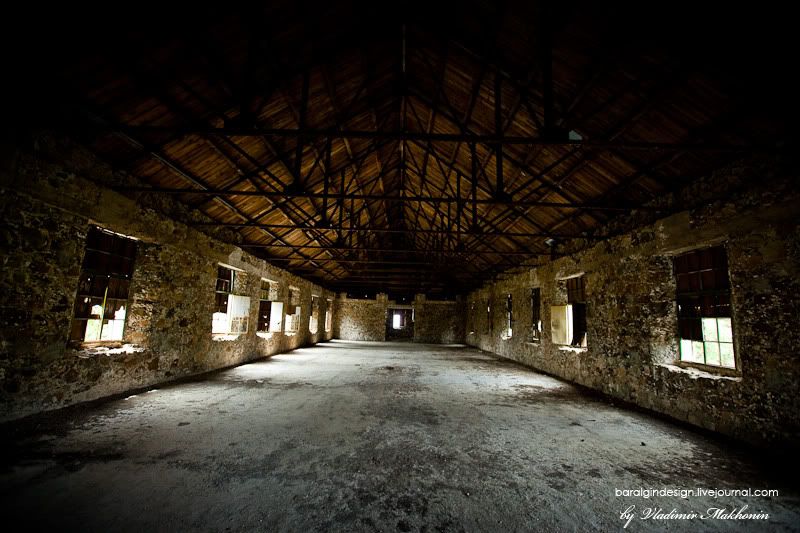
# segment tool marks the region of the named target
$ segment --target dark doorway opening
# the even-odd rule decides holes
[[[412,339],[414,335],[414,316],[413,309],[409,308],[389,308],[387,315],[386,330],[386,338],[390,340],[408,339]]]

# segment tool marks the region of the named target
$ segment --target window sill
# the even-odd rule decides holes
[[[288,337],[292,337],[297,335],[297,332],[293,332],[295,331],[291,332],[284,332],[284,335]]]
[[[274,334],[274,332],[269,332],[259,331],[255,333],[257,337],[265,339],[269,339],[273,338]]]
[[[725,380],[738,382],[742,382],[742,376],[735,371],[727,369],[721,369],[722,371],[718,373],[717,369],[711,369],[707,366],[701,369],[693,365],[688,365],[684,363],[661,363],[654,365],[665,368],[671,372],[688,374],[691,379],[702,379]]]
[[[70,341],[69,346],[77,350],[97,348],[118,348],[124,345],[124,342],[121,340],[107,340],[103,341]]]
[[[526,345],[535,346],[540,346],[541,344],[541,342],[537,340],[530,340],[525,342]]]
[[[558,348],[559,351],[571,352],[576,353],[583,353],[588,351],[588,347],[580,347],[565,345],[560,345]]]
[[[99,342],[83,343],[76,346],[77,356],[83,358],[89,358],[98,355],[104,355],[108,356],[143,352],[146,348],[133,344],[124,344],[118,341],[103,341]]]
[[[212,335],[212,341],[234,341],[238,339],[242,334],[224,334],[216,333]]]

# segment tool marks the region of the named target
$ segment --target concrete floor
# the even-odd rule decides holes
[[[628,530],[791,530],[800,528],[800,496],[793,483],[781,481],[742,450],[646,414],[618,407],[565,383],[469,348],[397,343],[360,343],[336,341],[122,399],[88,406],[5,426],[0,488],[4,522],[18,519],[25,529],[100,531],[330,531],[510,531],[619,530],[623,510],[635,504],[637,517],[643,508],[704,512],[708,507],[741,508],[769,513],[769,520],[632,520]],[[779,488],[779,497],[654,497],[616,497],[614,490],[644,488]]]

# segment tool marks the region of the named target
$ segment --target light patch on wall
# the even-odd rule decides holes
[[[283,319],[283,312],[284,306],[283,302],[273,301],[275,302],[271,302],[271,310],[269,328],[269,332],[280,332],[281,330]]]
[[[569,345],[573,336],[572,327],[572,306],[568,305],[551,306],[551,325],[552,343],[562,345]]]

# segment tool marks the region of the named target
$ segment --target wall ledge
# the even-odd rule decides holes
[[[578,353],[583,353],[588,352],[588,348],[586,347],[563,346],[559,346],[558,349],[560,351]]]
[[[100,355],[111,356],[115,355],[136,353],[145,351],[146,348],[135,344],[121,344],[123,345],[105,346],[100,345],[83,347],[75,351],[78,358],[92,358]]]
[[[688,374],[691,379],[700,379],[723,380],[738,382],[744,381],[741,376],[727,376],[697,369],[696,368],[682,367],[677,365],[665,363],[657,363],[655,366],[664,368],[671,372]]]
[[[220,342],[223,341],[234,341],[238,339],[242,335],[236,334],[212,334],[212,340]]]

